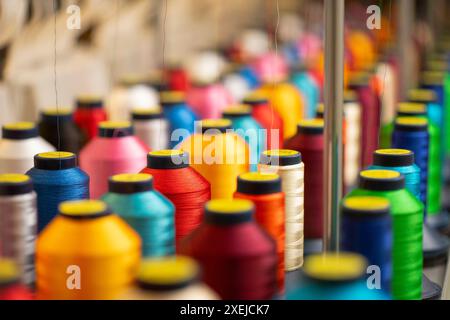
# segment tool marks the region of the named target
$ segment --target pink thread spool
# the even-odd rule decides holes
[[[259,57],[253,62],[252,66],[259,79],[263,82],[268,83],[274,82],[278,82],[286,79],[288,75],[288,67],[286,62],[284,58],[274,52],[269,52]]]
[[[98,136],[91,140],[82,150],[80,154],[80,166],[90,177],[90,196],[95,199],[98,198],[108,190],[108,178],[113,175],[124,173],[138,173],[146,164],[146,158],[149,151],[148,147],[136,137],[133,134],[133,128],[130,122],[119,122],[108,121],[100,123]]]
[[[232,96],[222,84],[205,84],[203,85],[197,85],[190,88],[187,94],[187,101],[189,105],[199,118],[204,119],[215,119],[220,118],[224,109],[234,103]]]

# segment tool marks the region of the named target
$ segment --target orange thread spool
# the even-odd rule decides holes
[[[238,178],[237,191],[234,195],[235,198],[251,200],[255,206],[255,210],[254,217],[257,223],[275,240],[278,258],[277,273],[277,280],[279,292],[283,294],[285,287],[285,198],[284,194],[281,190],[281,178],[276,174],[268,174],[252,172],[241,174]]]

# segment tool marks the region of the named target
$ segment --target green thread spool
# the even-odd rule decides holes
[[[423,204],[409,191],[405,189],[405,181],[404,176],[395,171],[387,170],[365,170],[360,173],[359,187],[351,191],[346,197],[347,198],[354,196],[372,196],[383,197],[389,200],[391,205],[391,212],[393,224],[393,250],[392,254],[393,270],[391,288],[393,298],[399,300],[417,300],[421,299],[422,287],[422,277],[423,261],[422,244]]]
[[[445,142],[446,142],[445,148],[447,157],[450,157],[450,73],[445,74],[444,85],[445,96],[444,101],[445,101],[444,114],[445,132],[447,134],[445,134],[447,138]]]
[[[430,136],[428,170],[427,195],[427,214],[432,217],[441,213],[441,199],[442,177],[442,164],[440,160],[441,147],[440,134],[440,128],[430,120],[427,114],[427,106],[422,103],[414,103],[408,102],[406,103],[399,103],[397,116],[420,117],[427,118],[429,123],[428,128]],[[389,139],[389,147],[390,145],[394,125],[393,123],[389,123],[381,129],[381,145],[386,144],[385,140]]]

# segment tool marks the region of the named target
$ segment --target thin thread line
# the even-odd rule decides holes
[[[165,87],[167,82],[166,71],[165,53],[166,49],[166,25],[167,17],[168,5],[167,0],[164,0],[163,22],[162,29],[162,70],[161,79],[163,87]],[[159,150],[161,147],[161,143],[162,129],[163,125],[162,124],[163,118],[159,119],[158,141],[158,146]],[[170,137],[167,138],[170,139]]]
[[[53,51],[54,57],[54,63],[53,67],[54,75],[54,85],[55,99],[57,118],[57,137],[58,141],[57,143],[58,147],[58,151],[61,151],[61,141],[60,126],[59,105],[59,101],[57,83],[57,4],[57,0],[53,0],[54,22],[54,53]]]
[[[277,20],[275,28],[274,37],[275,55],[277,59],[278,57],[278,33],[280,18],[279,4],[279,0],[276,0],[276,6]],[[271,133],[273,128],[274,122],[274,113],[273,106],[271,103],[271,127],[270,125]],[[273,86],[272,90],[274,90],[276,85],[275,81],[274,76],[272,76]],[[274,72],[274,67],[272,67],[272,72]],[[279,149],[283,147],[278,145]],[[280,132],[277,133],[280,134]]]

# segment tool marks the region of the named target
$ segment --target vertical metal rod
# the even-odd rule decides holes
[[[408,52],[411,47],[412,30],[413,26],[414,12],[414,1],[408,0],[399,0],[398,17],[399,24],[398,39],[398,55],[400,70],[400,99],[404,101],[407,97],[407,93],[409,89],[415,86],[414,81],[414,72],[411,54]]]
[[[342,195],[342,128],[343,106],[344,74],[344,18],[345,0],[325,0],[325,84],[324,95],[325,115],[324,113],[325,123],[324,170],[324,230],[323,245],[324,251],[339,251],[340,226],[339,217],[339,206]]]

